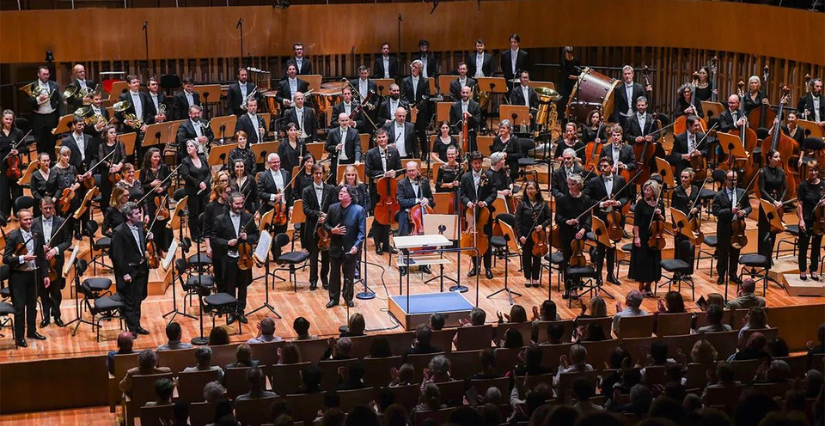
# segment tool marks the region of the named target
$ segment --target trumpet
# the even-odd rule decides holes
[[[255,97],[258,91],[258,87],[256,86],[251,93],[249,93],[241,106],[241,109],[245,111],[247,110],[247,104],[250,99],[255,99]]]

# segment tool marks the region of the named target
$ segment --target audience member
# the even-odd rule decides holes
[[[344,376],[345,367],[341,366],[338,370],[339,376],[339,383],[336,389],[339,390],[354,390],[366,388],[366,385],[363,380],[365,373],[364,365],[360,361],[355,361],[347,366],[346,369],[347,374]]]
[[[390,406],[384,411],[384,416],[385,426],[407,426],[409,421],[408,411],[401,403],[395,403]]]
[[[579,372],[592,371],[593,369],[591,365],[586,362],[587,350],[583,345],[575,344],[570,347],[569,354],[569,360],[567,355],[562,355],[560,358],[560,364],[553,382],[558,383],[561,374],[564,373]]]
[[[218,381],[214,381],[206,384],[203,391],[204,397],[204,401],[212,403],[217,403],[226,399],[226,390]]]
[[[515,328],[508,328],[505,332],[503,338],[499,344],[502,347],[506,349],[517,349],[521,348],[525,346],[522,334]]]
[[[423,373],[424,382],[440,383],[453,381],[450,375],[451,364],[449,359],[443,355],[437,355],[431,359],[428,365],[428,369],[425,369]]]
[[[542,344],[547,343],[552,345],[566,343],[563,340],[565,329],[565,325],[561,322],[549,322],[547,328],[548,342],[538,342]]]
[[[503,421],[499,407],[493,404],[487,403],[482,406],[481,413],[482,418],[481,421],[481,426],[499,426]]]
[[[519,353],[519,361],[514,370],[518,376],[529,375],[534,376],[543,374],[547,374],[552,372],[549,367],[542,365],[543,354],[541,349],[537,344],[532,344]]]
[[[416,328],[416,335],[413,346],[405,352],[403,358],[406,363],[407,355],[424,354],[428,354],[441,352],[440,348],[431,345],[432,330],[429,324],[423,323]]]
[[[331,359],[332,360],[342,360],[351,359],[352,342],[349,337],[341,337],[338,339],[328,338],[328,346],[321,359],[322,361]]]
[[[345,414],[340,409],[334,408],[325,411],[320,421],[321,426],[343,426],[345,421]]]
[[[693,346],[690,354],[691,362],[710,366],[717,358],[718,354],[714,346],[708,341],[704,337],[700,337]]]
[[[496,360],[495,353],[492,348],[488,348],[479,352],[479,362],[482,368],[470,378],[476,380],[481,379],[490,379],[500,377],[496,369]]]
[[[443,329],[446,321],[445,316],[439,313],[435,313],[430,316],[430,325],[433,331],[439,331]]]
[[[281,348],[278,349],[279,365],[297,364],[302,362],[301,352],[298,346],[291,342],[286,344]]]
[[[186,367],[182,372],[209,371],[215,370],[219,372],[219,381],[223,381],[224,372],[219,366],[215,366],[211,364],[212,354],[212,349],[208,346],[200,346],[195,351],[194,355],[197,365],[190,367]]]
[[[107,355],[107,366],[110,374],[115,374],[115,369],[114,364],[116,355],[134,354],[133,345],[134,340],[130,332],[121,332],[117,338],[117,343],[118,351],[109,351]]]
[[[294,340],[310,340],[315,339],[318,337],[309,334],[309,330],[311,325],[307,319],[303,317],[297,317],[293,322],[293,330],[296,332],[297,336]]]
[[[771,412],[780,411],[780,407],[770,396],[756,392],[745,392],[736,409],[734,422],[736,426],[758,426],[762,420]]]
[[[497,311],[498,323],[504,323],[506,318],[506,323],[523,323],[528,321],[526,311],[523,306],[516,304],[512,306],[509,314],[503,314]]]
[[[405,386],[414,384],[415,369],[413,365],[409,363],[403,363],[399,369],[392,368],[391,370],[392,380],[389,387]]]
[[[147,406],[159,406],[172,405],[172,397],[175,386],[172,380],[166,378],[156,379],[155,386],[155,392],[157,397],[157,401],[150,401],[145,404]]]
[[[738,297],[727,302],[726,307],[730,309],[748,309],[754,307],[765,307],[766,303],[765,299],[754,294],[755,290],[755,282],[753,278],[746,278],[742,283],[740,287]]]
[[[364,405],[357,405],[348,413],[345,424],[347,426],[381,426],[381,423],[376,413],[368,407]]]
[[[440,391],[437,385],[432,382],[425,382],[422,386],[419,402],[413,410],[417,412],[435,411],[446,407],[446,405],[442,404],[441,399]]]
[[[158,347],[157,350],[160,351],[184,349],[189,349],[193,347],[190,343],[181,342],[182,334],[182,330],[180,324],[176,322],[170,322],[166,327],[166,334],[168,341],[167,343]]]
[[[727,324],[723,324],[724,309],[722,306],[714,304],[708,306],[706,317],[708,325],[702,326],[696,331],[700,333],[705,332],[716,332],[731,331],[731,326]]]
[[[805,375],[803,382],[803,389],[805,393],[805,398],[816,398],[822,388],[823,384],[825,383],[825,379],[823,377],[823,373],[814,369],[810,369]]]
[[[388,339],[384,336],[376,336],[372,341],[370,346],[369,357],[372,358],[384,358],[392,356],[392,352],[390,344]]]
[[[224,328],[220,327],[214,327],[210,332],[208,340],[208,346],[215,346],[226,345],[230,343],[228,332]]]
[[[479,411],[473,407],[467,406],[460,406],[451,412],[448,418],[448,423],[457,426],[479,426],[483,419]]]
[[[643,296],[641,292],[637,290],[631,290],[627,295],[625,304],[628,306],[624,309],[622,309],[621,302],[616,302],[617,311],[614,317],[612,325],[613,333],[619,337],[620,318],[624,317],[632,317],[648,315],[648,312],[640,308],[643,300]]]
[[[240,395],[235,399],[238,401],[270,397],[274,397],[278,395],[273,392],[265,390],[265,377],[262,370],[259,367],[255,366],[248,369],[246,375],[249,392],[245,394]]]
[[[247,343],[252,344],[274,342],[279,342],[283,340],[282,338],[274,335],[276,327],[274,319],[270,317],[266,317],[257,324],[258,334],[257,336],[248,340]]]
[[[189,419],[189,403],[178,402],[174,404],[173,411],[173,416],[172,418],[173,422],[170,426],[190,426],[188,421]]]
[[[604,410],[601,406],[595,405],[589,399],[595,395],[595,386],[593,382],[584,377],[580,377],[573,380],[571,386],[577,402],[572,406],[581,414],[586,414],[591,412]]]
[[[789,348],[785,340],[780,337],[776,337],[771,339],[767,342],[766,349],[769,355],[773,358],[779,357],[781,358],[789,356],[790,352]]]
[[[128,394],[131,393],[133,382],[132,377],[135,375],[147,375],[169,373],[172,371],[167,367],[158,367],[158,361],[157,354],[150,349],[144,349],[138,356],[138,366],[127,370],[126,374],[119,384],[120,390]]]
[[[354,313],[349,317],[348,322],[347,329],[341,332],[340,337],[354,337],[365,336],[365,328],[366,328],[364,316],[360,313]]]
[[[302,385],[299,392],[308,394],[321,392],[321,386],[322,372],[320,368],[317,364],[311,364],[304,368],[301,373]]]
[[[260,361],[252,359],[252,354],[251,347],[245,343],[238,346],[236,350],[236,361],[232,363],[226,365],[224,369],[234,368],[253,367],[257,367]]]

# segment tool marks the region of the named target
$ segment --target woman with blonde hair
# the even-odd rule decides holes
[[[125,219],[120,211],[120,208],[129,201],[129,194],[126,188],[119,186],[115,186],[112,190],[109,202],[109,206],[104,213],[103,234],[111,236],[112,233],[116,227],[123,223]]]
[[[345,170],[336,191],[339,192],[341,188],[345,187],[345,186],[355,190],[356,198],[353,202],[363,207],[365,211],[369,211],[370,198],[365,184],[360,180],[356,166],[348,165]]]
[[[634,215],[633,240],[628,278],[635,280],[639,283],[639,290],[647,297],[654,297],[651,287],[652,283],[657,282],[661,279],[661,252],[654,247],[650,247],[648,242],[651,236],[651,229],[650,225],[653,220],[664,220],[664,205],[660,195],[661,187],[655,180],[648,180],[642,187],[642,196],[636,204]]]

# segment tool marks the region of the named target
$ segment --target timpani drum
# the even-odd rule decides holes
[[[274,91],[267,91],[262,94],[265,100],[267,105],[268,111],[273,117],[279,115],[281,107],[280,103],[277,101],[276,96],[277,91],[273,90]]]
[[[567,107],[567,117],[578,122],[585,123],[589,114],[601,106],[603,116],[609,116],[613,111],[614,102],[613,91],[615,87],[619,84],[619,81],[610,77],[606,76],[587,67],[583,71],[579,77],[579,83],[574,88],[570,95]]]
[[[342,96],[342,88],[341,83],[323,83],[321,88],[312,92],[314,99],[313,106],[316,113],[316,117],[324,117],[324,115],[328,109],[332,109],[337,103],[341,102]]]

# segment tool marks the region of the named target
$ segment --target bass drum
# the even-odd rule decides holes
[[[580,123],[585,123],[589,114],[601,106],[604,116],[610,116],[613,111],[614,102],[613,93],[614,88],[619,84],[618,80],[609,77],[595,71],[588,67],[583,70],[579,77],[579,83],[575,86],[569,98],[566,113],[569,120],[573,120]]]

